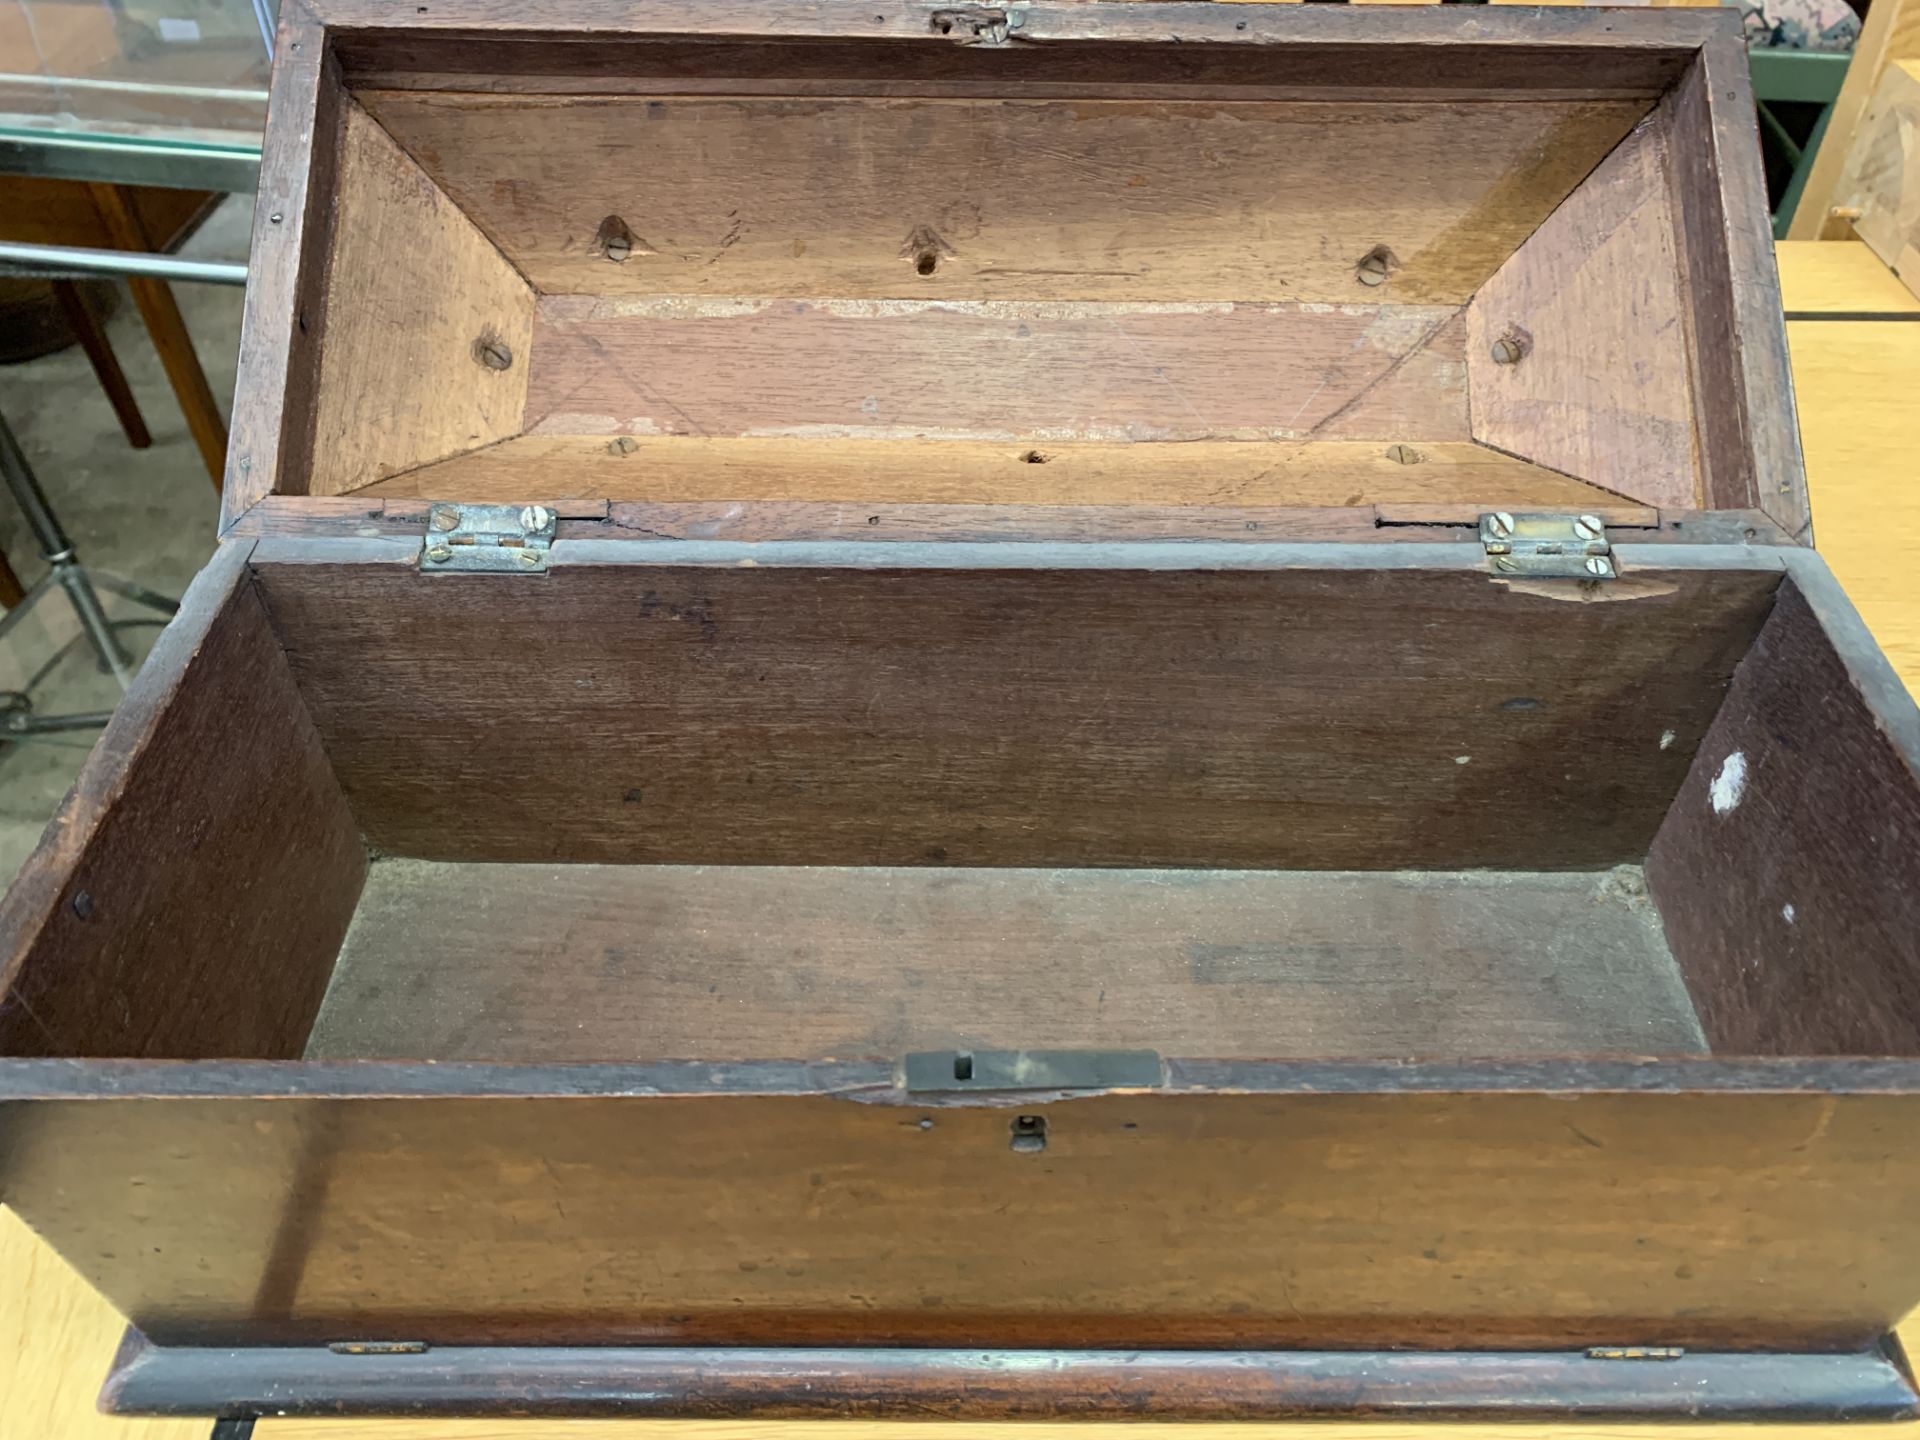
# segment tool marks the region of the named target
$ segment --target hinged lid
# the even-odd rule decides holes
[[[556,529],[556,512],[539,504],[535,505],[464,504],[435,504],[429,511],[420,561],[422,572],[543,572]]]
[[[1515,514],[1497,511],[1480,517],[1479,536],[1493,574],[1546,578],[1611,579],[1617,574],[1602,519],[1593,515]]]
[[[1765,196],[1735,18],[1660,8],[1573,20],[1528,9],[1196,4],[1173,11],[1067,3],[760,6],[639,8],[581,31],[556,13],[514,17],[512,42],[470,43],[486,0],[355,17],[336,53],[325,19],[295,25],[276,73],[226,506],[230,523],[268,493],[300,516],[471,501],[502,509],[642,506],[819,507],[891,539],[899,513],[973,508],[972,531],[1006,534],[1024,513],[1080,508],[1084,533],[1111,535],[1148,507],[1214,514],[1218,533],[1269,540],[1375,539],[1373,515],[1416,506],[1466,539],[1481,513],[1597,515],[1635,529],[1702,512],[1760,513],[1797,542],[1809,530]],[[539,568],[522,554],[466,554],[452,533],[443,568]],[[622,532],[659,539],[650,515]]]

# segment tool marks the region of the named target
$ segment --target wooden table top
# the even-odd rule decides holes
[[[1783,292],[1790,317],[1788,330],[1819,545],[1910,688],[1920,694],[1920,566],[1902,549],[1920,541],[1920,479],[1914,460],[1920,437],[1913,398],[1920,371],[1920,320],[1816,318],[1843,314],[1920,315],[1920,303],[1857,242],[1786,242],[1779,247]],[[108,1419],[94,1412],[94,1399],[121,1332],[122,1320],[13,1215],[0,1210],[0,1438],[24,1440],[207,1440],[209,1422]],[[927,1440],[930,1427],[917,1422],[417,1421],[268,1421],[257,1426],[257,1440],[666,1440]],[[1479,1440],[1487,1426],[1368,1422],[1302,1425],[968,1424],[967,1440],[1075,1440],[1147,1440],[1152,1431],[1186,1440],[1358,1440]],[[1500,1440],[1645,1440],[1649,1426],[1500,1425]],[[1784,1436],[1920,1439],[1919,1424],[1780,1427]],[[1756,1426],[1688,1426],[1697,1440],[1755,1440]],[[1901,1332],[1910,1353],[1920,1354],[1920,1314]]]

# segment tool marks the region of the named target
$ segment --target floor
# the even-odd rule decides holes
[[[1820,547],[1910,687],[1920,693],[1920,573],[1905,552],[1920,535],[1920,487],[1913,483],[1914,377],[1920,374],[1920,323],[1799,319],[1788,325]],[[114,1420],[95,1414],[92,1401],[122,1328],[119,1318],[10,1212],[0,1211],[0,1438],[30,1440],[206,1440],[205,1420]],[[169,452],[139,457],[127,476],[154,497],[149,506],[118,498],[100,480],[128,458],[109,441],[61,446],[62,437],[109,434],[113,422],[103,409],[81,423],[78,396],[92,381],[75,370],[51,419],[39,421],[35,454],[58,504],[68,498],[75,537],[102,560],[172,587],[211,544],[211,493],[149,364],[134,379]],[[487,1421],[263,1421],[259,1440],[813,1440],[918,1440],[928,1427],[907,1422],[549,1422],[503,1419]],[[1783,287],[1790,312],[1920,312],[1920,304],[1857,243],[1797,243],[1780,247]],[[1485,1425],[1363,1424],[1179,1426],[1177,1440],[1436,1440],[1466,1440],[1486,1434]],[[238,296],[193,297],[190,315],[218,389],[229,388]],[[0,805],[16,824],[36,828],[26,778],[34,775],[50,808],[63,782],[51,760],[24,768],[0,758]],[[1013,1440],[1099,1440],[1120,1435],[1119,1425],[968,1425],[966,1436]],[[1647,1426],[1501,1425],[1501,1440],[1647,1440]],[[1773,1432],[1799,1440],[1920,1439],[1920,1423],[1898,1426],[1820,1425]],[[1693,1426],[1688,1432],[1701,1440],[1755,1440],[1755,1427]],[[213,351],[218,316],[198,307],[231,301],[221,352]],[[131,366],[140,343],[122,320],[116,335]],[[1920,1316],[1902,1331],[1909,1354],[1920,1353]],[[1127,1440],[1175,1428],[1129,1424]],[[0,396],[12,396],[18,372],[0,371]],[[197,513],[206,523],[191,535],[179,529]],[[53,471],[72,469],[56,489]]]
[[[0,367],[0,406],[83,562],[176,598],[212,552],[219,503],[136,309],[124,293],[107,331],[154,439],[150,450],[130,448],[97,381],[78,346],[31,362]],[[0,877],[9,880],[34,847],[92,745],[91,733],[0,746]],[[177,285],[174,290],[215,396],[225,405],[233,391],[243,295],[237,287]],[[245,257],[252,218],[251,196],[236,196],[225,201],[186,244],[183,254],[224,260]],[[14,506],[0,502],[0,543],[24,584],[30,585],[47,571]],[[65,602],[51,596],[36,607],[35,620],[50,612],[65,639]],[[62,688],[57,708],[80,708],[106,699],[80,698],[72,685]],[[52,647],[38,634],[29,636],[32,666]]]

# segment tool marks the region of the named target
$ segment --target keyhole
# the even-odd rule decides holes
[[[1046,1119],[1039,1115],[1020,1115],[1015,1118],[1011,1126],[1010,1149],[1018,1153],[1039,1153],[1046,1149]]]

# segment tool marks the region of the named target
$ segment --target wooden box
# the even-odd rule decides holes
[[[134,1324],[105,1401],[131,1411],[1275,1416],[1368,1412],[1890,1418],[1916,1405],[1889,1327],[1919,1299],[1920,717],[1812,550],[1738,18],[1729,12],[1095,4],[325,2],[284,5],[221,546],[0,913],[0,1189]]]

